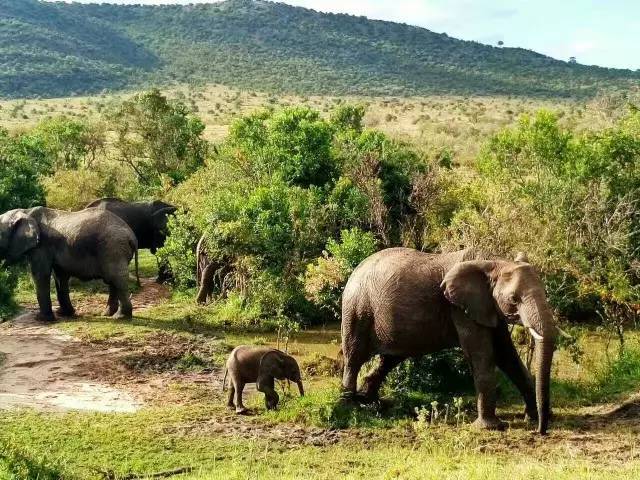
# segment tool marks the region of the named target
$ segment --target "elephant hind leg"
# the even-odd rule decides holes
[[[366,401],[377,401],[379,397],[379,390],[389,372],[404,360],[403,357],[385,354],[380,356],[380,360],[379,364],[364,380],[361,392]]]
[[[109,295],[107,303],[107,307],[105,311],[104,316],[112,316],[117,312],[118,308],[118,298],[117,291],[115,287],[109,284]]]
[[[130,300],[128,284],[128,271],[125,264],[124,272],[127,272],[126,275],[122,275],[113,280],[110,284],[113,288],[119,304],[119,307],[113,317],[118,319],[125,318],[132,318],[132,305]]]
[[[234,402],[235,392],[235,386],[233,381],[231,382],[230,383],[229,394],[228,399],[227,406],[232,409],[235,408]]]
[[[533,381],[530,375],[522,361],[514,345],[506,325],[499,325],[494,332],[494,344],[496,363],[497,365],[517,388],[521,394],[525,402],[526,408],[526,415],[532,420],[537,420],[538,417],[536,404],[535,389]]]

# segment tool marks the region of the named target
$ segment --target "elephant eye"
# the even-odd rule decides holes
[[[518,302],[518,298],[516,294],[514,293],[513,293],[508,296],[508,301],[512,304],[517,304]]]

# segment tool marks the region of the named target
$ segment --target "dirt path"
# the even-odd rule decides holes
[[[132,395],[103,383],[90,381],[84,372],[88,353],[94,360],[114,354],[109,350],[88,352],[84,345],[53,327],[36,321],[33,312],[23,314],[11,321],[0,326],[0,350],[4,355],[4,361],[0,369],[0,408],[31,407],[47,410],[54,409],[62,410],[73,409],[109,412],[135,412],[141,405]]]
[[[133,389],[125,389],[113,386],[113,382],[106,381],[106,377],[113,376],[114,370],[118,370],[115,360],[125,349],[111,346],[99,347],[81,342],[62,332],[54,326],[35,321],[35,312],[27,312],[0,326],[0,409],[30,407],[46,410],[86,410],[106,412],[134,412],[142,406],[141,396],[130,393]],[[167,287],[155,284],[151,279],[143,279],[141,288],[132,299],[137,311],[155,305],[169,295]],[[104,307],[104,299],[99,295],[78,304],[78,312],[83,315],[97,315]]]

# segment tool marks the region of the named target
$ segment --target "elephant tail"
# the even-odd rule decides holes
[[[140,287],[141,285],[139,271],[139,252],[137,248],[136,249],[134,254],[135,262],[135,266],[136,276],[137,286]]]
[[[130,240],[130,245],[133,250],[134,254],[135,266],[135,270],[137,285],[139,288],[141,285],[139,271],[139,257],[138,244],[137,239],[133,238],[131,239]]]
[[[225,367],[224,371],[224,375],[222,383],[222,391],[224,394],[226,383],[226,381],[228,373],[228,369]]]

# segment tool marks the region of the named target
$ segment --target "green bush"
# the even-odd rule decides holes
[[[473,379],[470,368],[460,349],[438,352],[418,358],[405,360],[389,374],[386,388],[398,395],[406,396],[413,392],[429,393],[444,400],[449,400],[452,395],[470,394],[474,392]]]
[[[41,166],[30,155],[30,150],[21,146],[21,139],[9,135],[7,131],[0,128],[0,213],[16,208],[28,208],[45,203],[43,186],[40,181]]]
[[[480,201],[460,208],[453,216],[449,235],[450,243],[479,246],[493,254],[508,255],[520,250],[527,251],[532,262],[542,269],[551,302],[561,314],[575,318],[579,316],[594,318],[596,311],[610,323],[620,321],[618,313],[626,311],[633,315],[634,307],[640,300],[640,288],[637,256],[640,249],[640,214],[637,205],[640,200],[640,132],[637,112],[632,112],[615,126],[606,130],[581,133],[562,127],[557,116],[550,112],[541,111],[534,116],[523,116],[516,127],[503,130],[493,137],[484,148],[477,162],[479,178],[474,182]]]
[[[232,125],[229,137],[208,164],[172,193],[171,198],[187,207],[194,226],[205,234],[205,244],[209,258],[223,266],[231,275],[233,289],[241,292],[247,308],[254,308],[265,323],[284,317],[300,323],[310,323],[327,318],[327,307],[334,311],[339,289],[352,269],[380,245],[389,244],[391,232],[400,237],[402,215],[410,210],[409,202],[414,174],[421,172],[418,156],[405,146],[387,139],[383,134],[361,130],[362,108],[342,106],[340,111],[329,120],[322,119],[317,111],[304,107],[290,107],[277,111],[262,111],[239,119]],[[188,272],[191,267],[176,249],[171,262],[183,262],[182,271]],[[316,259],[315,279],[305,279],[309,263]],[[184,233],[178,228],[172,235],[182,245]],[[340,265],[334,269],[329,256],[338,259]],[[305,283],[318,290],[310,295]],[[338,274],[338,279],[320,277]]]
[[[172,274],[172,280],[175,286],[181,289],[186,289],[194,287],[196,283],[195,275],[196,265],[196,259],[195,250],[199,237],[196,229],[193,224],[192,219],[185,212],[179,212],[169,218],[168,224],[168,228],[171,233],[167,238],[163,247],[157,251],[158,260],[167,262]]]
[[[17,307],[13,299],[13,294],[17,284],[17,277],[12,270],[7,269],[0,261],[0,322],[7,320],[11,315],[15,313]]]
[[[364,232],[357,228],[342,230],[340,242],[329,238],[325,253],[314,262],[307,265],[304,278],[304,285],[307,298],[321,309],[327,312],[334,319],[340,319],[340,300],[343,289],[349,276],[355,267],[364,259],[375,252],[377,248],[374,236],[369,232]]]

